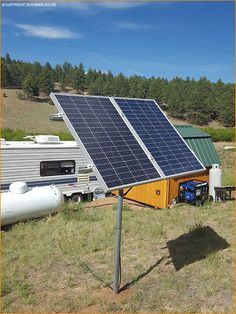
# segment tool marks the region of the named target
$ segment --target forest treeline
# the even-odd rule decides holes
[[[53,67],[47,62],[44,66],[38,62],[30,63],[11,59],[10,55],[7,54],[2,60],[2,87],[11,88],[21,88],[27,98],[32,98],[41,94],[48,95],[54,90],[57,82],[61,91],[67,91],[68,86],[72,87],[79,94],[87,93],[93,95],[101,95],[140,98],[148,98],[155,99],[158,103],[170,116],[200,125],[206,125],[213,120],[218,121],[227,127],[235,126],[234,101],[234,84],[228,83],[223,83],[220,79],[215,83],[209,81],[206,77],[202,77],[198,80],[192,79],[188,77],[184,79],[176,77],[171,80],[159,77],[146,78],[142,76],[135,75],[127,77],[121,73],[114,76],[110,70],[106,73],[90,68],[86,72],[82,63],[77,66],[72,66],[69,62]]]

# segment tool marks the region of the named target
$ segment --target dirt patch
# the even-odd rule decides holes
[[[107,197],[103,199],[98,199],[88,203],[83,207],[86,208],[100,207],[113,208],[117,203],[117,197],[113,196],[109,197]],[[130,200],[124,199],[123,207],[124,206],[126,205],[130,208],[128,209],[134,210],[153,209],[154,211],[154,208],[137,202]]]
[[[107,302],[111,302],[111,300],[114,302],[121,302],[125,300],[131,296],[133,292],[132,293],[132,288],[122,291],[117,295],[116,295],[112,289],[107,287],[108,288],[102,288],[94,292],[93,295],[96,298],[107,301]]]

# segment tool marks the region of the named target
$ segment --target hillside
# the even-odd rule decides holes
[[[51,133],[59,131],[67,131],[67,129],[64,122],[60,121],[50,121],[49,118],[50,114],[53,114],[58,112],[55,106],[43,101],[38,102],[29,100],[21,100],[17,98],[16,93],[20,90],[10,89],[4,89],[3,91],[8,96],[3,98],[3,111],[2,118],[3,116],[2,127],[5,128],[9,128],[15,130],[25,130],[35,132],[46,132]]]
[[[86,93],[92,95],[109,96],[149,99],[155,99],[162,109],[167,111],[171,117],[184,120],[202,126],[206,126],[213,121],[217,121],[226,127],[234,127],[235,123],[234,112],[234,85],[229,83],[224,83],[220,79],[216,82],[212,82],[205,77],[202,77],[197,80],[188,77],[184,78],[176,77],[169,80],[157,76],[149,78],[136,75],[126,76],[121,73],[115,75],[110,71],[104,72],[90,68],[86,70],[81,62],[78,66],[65,62],[61,65],[51,66],[49,62],[43,65],[36,61],[33,63],[29,63],[11,59],[9,54],[2,58],[2,88],[22,89],[26,98],[31,99],[40,95],[49,95],[55,88],[64,91],[68,91],[68,87],[78,93]]]
[[[60,121],[50,121],[49,118],[50,114],[58,113],[55,106],[48,103],[43,99],[39,99],[39,101],[26,100],[22,100],[18,99],[16,93],[21,91],[16,89],[3,89],[3,92],[7,95],[3,99],[3,111],[2,128],[8,128],[14,130],[26,130],[30,132],[46,132],[50,133],[63,131],[62,132],[68,131],[66,126],[64,122]],[[173,118],[168,116],[171,122],[176,125],[185,124],[191,124],[183,120]],[[217,122],[213,122],[209,126],[218,128],[221,125]]]

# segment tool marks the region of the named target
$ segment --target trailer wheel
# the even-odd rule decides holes
[[[70,198],[72,202],[79,203],[82,201],[82,195],[79,193],[74,193],[76,194],[72,194]]]

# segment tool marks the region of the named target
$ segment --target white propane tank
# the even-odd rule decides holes
[[[222,171],[219,167],[219,164],[213,164],[212,167],[209,172],[209,195],[212,196],[214,201],[215,201],[215,192],[214,188],[217,187],[221,187],[222,185]]]
[[[13,193],[21,194],[26,192],[28,189],[26,182],[19,181],[21,182],[16,182],[12,183],[9,187],[9,190]]]
[[[60,190],[54,186],[35,187],[29,191],[25,182],[16,182],[11,184],[9,188],[9,192],[1,193],[1,224],[4,225],[11,224],[18,221],[32,218],[36,218],[48,215],[57,212],[63,203],[64,198]]]

